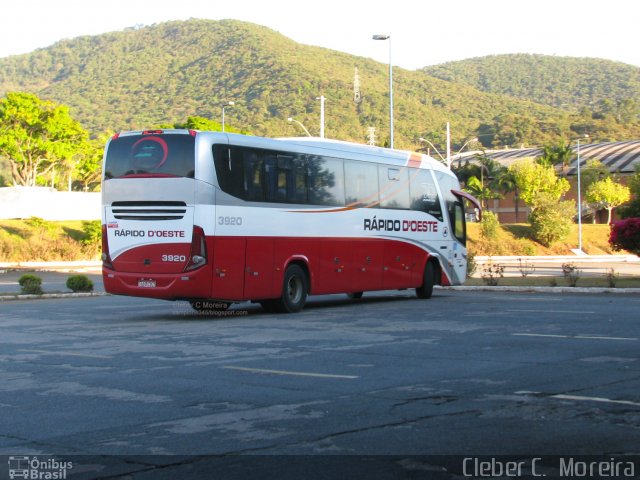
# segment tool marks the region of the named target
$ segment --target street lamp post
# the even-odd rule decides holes
[[[232,106],[236,103],[233,101],[229,101],[228,103],[222,106],[222,132],[225,132],[225,108],[229,106]]]
[[[580,137],[577,140],[577,189],[578,211],[578,248],[576,253],[583,254],[582,247],[582,219],[581,196],[581,178],[580,155]],[[588,139],[588,134],[583,137]]]
[[[287,119],[289,123],[295,122],[296,123],[304,130],[307,135],[307,136],[311,137],[311,135],[307,129],[302,123],[295,119],[291,117],[290,117]]]
[[[325,131],[324,127],[325,119],[325,98],[322,94],[320,97],[316,97],[316,100],[320,100],[321,105],[320,122],[320,136],[321,138],[325,138]]]
[[[461,147],[456,155],[459,155],[466,146],[471,143],[479,141],[477,140],[479,139],[474,137],[463,144],[463,146]],[[449,167],[450,169],[450,164]]]
[[[378,34],[371,37],[375,40],[389,40],[389,85],[390,107],[390,148],[394,149],[394,145],[393,104],[393,74],[391,48],[391,36],[389,35]]]
[[[424,138],[420,137],[419,140],[420,141],[426,143],[432,147],[439,156],[444,164],[447,164],[447,160],[438,150],[433,143],[428,140]]]

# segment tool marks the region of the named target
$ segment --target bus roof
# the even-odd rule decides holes
[[[346,141],[314,137],[281,137],[275,138],[207,131],[180,129],[164,129],[162,130],[128,131],[120,132],[119,136],[139,135],[147,133],[187,134],[192,135],[196,132],[208,136],[226,138],[232,144],[238,143],[245,145],[250,144],[255,147],[270,148],[283,148],[279,145],[288,144],[288,148],[295,147],[295,150],[312,148],[323,151],[330,155],[347,154],[354,156],[362,156],[373,157],[372,160],[380,161],[382,159],[387,162],[402,166],[406,165],[410,158],[423,167],[441,171],[450,175],[455,176],[443,163],[430,156],[414,152],[355,143]]]

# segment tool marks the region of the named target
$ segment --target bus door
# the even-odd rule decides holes
[[[453,189],[450,193],[454,195],[448,198],[446,203],[450,221],[451,229],[451,234],[453,242],[449,251],[449,263],[453,266],[454,274],[458,278],[454,279],[454,284],[463,283],[466,278],[467,267],[466,228],[465,206],[464,201],[469,200],[480,213],[481,211],[481,206],[478,200],[468,193]]]

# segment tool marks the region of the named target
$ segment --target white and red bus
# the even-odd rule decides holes
[[[103,169],[103,276],[106,291],[114,294],[190,301],[194,309],[227,308],[232,302],[258,301],[269,311],[296,312],[303,308],[308,294],[346,293],[358,298],[366,291],[415,288],[419,298],[430,298],[434,284],[449,285],[462,284],[466,275],[466,235],[464,197],[477,205],[477,201],[460,190],[459,182],[449,169],[426,155],[316,138],[271,139],[225,133],[178,130],[121,132],[110,139],[106,146]]]

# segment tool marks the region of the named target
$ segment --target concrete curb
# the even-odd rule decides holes
[[[434,287],[446,290],[471,291],[513,292],[528,293],[573,293],[596,294],[640,294],[640,288],[627,288],[581,287],[566,287],[516,286],[463,286]]]
[[[539,262],[552,263],[598,262],[621,263],[640,263],[640,257],[633,255],[588,255],[580,256],[576,255],[570,256],[555,255],[551,256],[475,256],[473,261],[484,263],[491,261],[494,263],[506,262],[504,263],[516,263],[520,260],[533,263]]]
[[[25,295],[21,294],[5,295],[0,295],[0,302],[6,301],[25,300],[53,299],[62,298],[81,298],[105,296],[110,295],[105,292],[83,292],[81,293],[45,293],[41,295],[31,295],[33,294]]]

